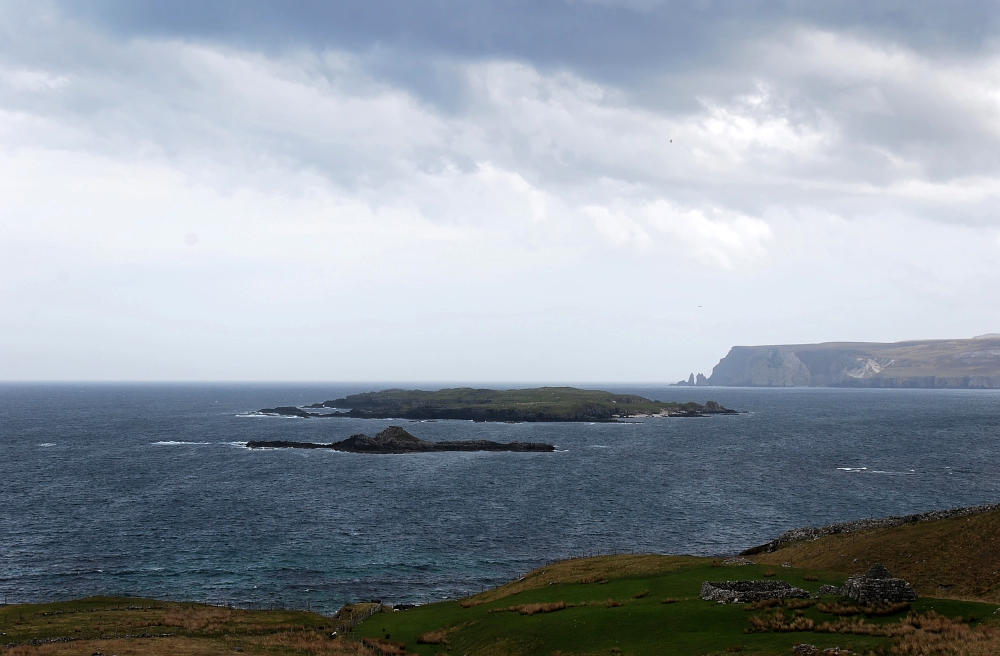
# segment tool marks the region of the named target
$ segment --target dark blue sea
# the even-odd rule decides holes
[[[232,603],[281,604],[332,612],[344,602],[371,599],[413,603],[460,595],[507,580],[551,560],[587,553],[625,551],[715,555],[733,553],[800,526],[1000,501],[1000,393],[993,391],[740,389],[597,386],[665,400],[716,400],[745,414],[611,424],[498,424],[250,417],[246,412],[276,405],[306,404],[385,385],[0,385],[0,597],[10,603],[112,593]],[[291,450],[248,451],[242,444],[251,438],[330,442],[362,431],[371,435],[394,422],[422,438],[542,441],[558,445],[557,453],[453,453],[370,455]]]

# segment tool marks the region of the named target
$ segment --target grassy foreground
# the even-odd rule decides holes
[[[603,556],[563,561],[539,569],[515,581],[466,599],[442,602],[396,612],[372,603],[347,606],[334,619],[310,612],[277,610],[235,610],[204,605],[139,599],[92,598],[68,602],[0,607],[0,656],[68,655],[138,656],[157,654],[199,655],[232,653],[316,656],[458,655],[555,656],[611,654],[652,655],[792,654],[792,646],[805,642],[820,648],[840,647],[853,653],[908,656],[983,656],[1000,654],[1000,620],[994,615],[1000,595],[1000,511],[825,537],[754,556],[756,565],[730,566],[708,558],[644,555]],[[839,585],[851,574],[861,572],[874,562],[885,563],[893,573],[912,581],[922,597],[901,606],[861,607],[833,597],[746,605],[721,605],[699,600],[700,585],[706,580],[779,579],[814,592],[823,584]]]
[[[345,618],[346,609],[336,619],[301,611],[254,611],[137,599],[96,598],[48,604],[0,607],[0,653],[5,656],[64,655],[131,655],[174,654],[196,656],[225,653],[377,656],[411,654],[555,655],[628,654],[790,654],[792,646],[804,641],[822,648],[838,646],[859,653],[896,653],[913,656],[942,653],[973,655],[1000,653],[1000,629],[993,627],[995,605],[972,601],[921,598],[908,609],[881,609],[884,614],[864,615],[864,609],[833,606],[834,598],[753,608],[704,602],[697,597],[703,580],[766,578],[772,576],[814,591],[823,583],[839,584],[846,577],[841,573],[762,565],[720,567],[718,562],[703,558],[623,555],[571,560],[547,566],[506,585],[463,600],[431,604],[404,611],[375,613],[346,636],[333,633]]]

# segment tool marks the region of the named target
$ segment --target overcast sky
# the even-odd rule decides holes
[[[519,2],[319,1],[0,1],[0,380],[672,381],[711,369],[732,345],[960,337],[1000,331],[1000,4],[993,2],[659,2],[655,0]]]

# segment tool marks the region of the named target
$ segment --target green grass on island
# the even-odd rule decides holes
[[[711,401],[701,404],[694,402],[683,403],[654,401],[641,396],[567,387],[544,387],[531,389],[502,390],[455,388],[432,391],[394,389],[356,394],[307,406],[308,410],[333,409],[332,413],[309,412],[305,409],[290,407],[268,408],[261,412],[302,416],[428,419],[463,419],[479,421],[609,421],[619,418],[651,416],[694,416],[733,412]]]

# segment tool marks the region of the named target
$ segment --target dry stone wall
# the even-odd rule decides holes
[[[765,599],[786,598],[807,598],[811,596],[809,592],[781,580],[750,580],[748,581],[733,581],[703,582],[701,590],[701,599],[708,601],[715,601],[721,603],[748,603]]]

